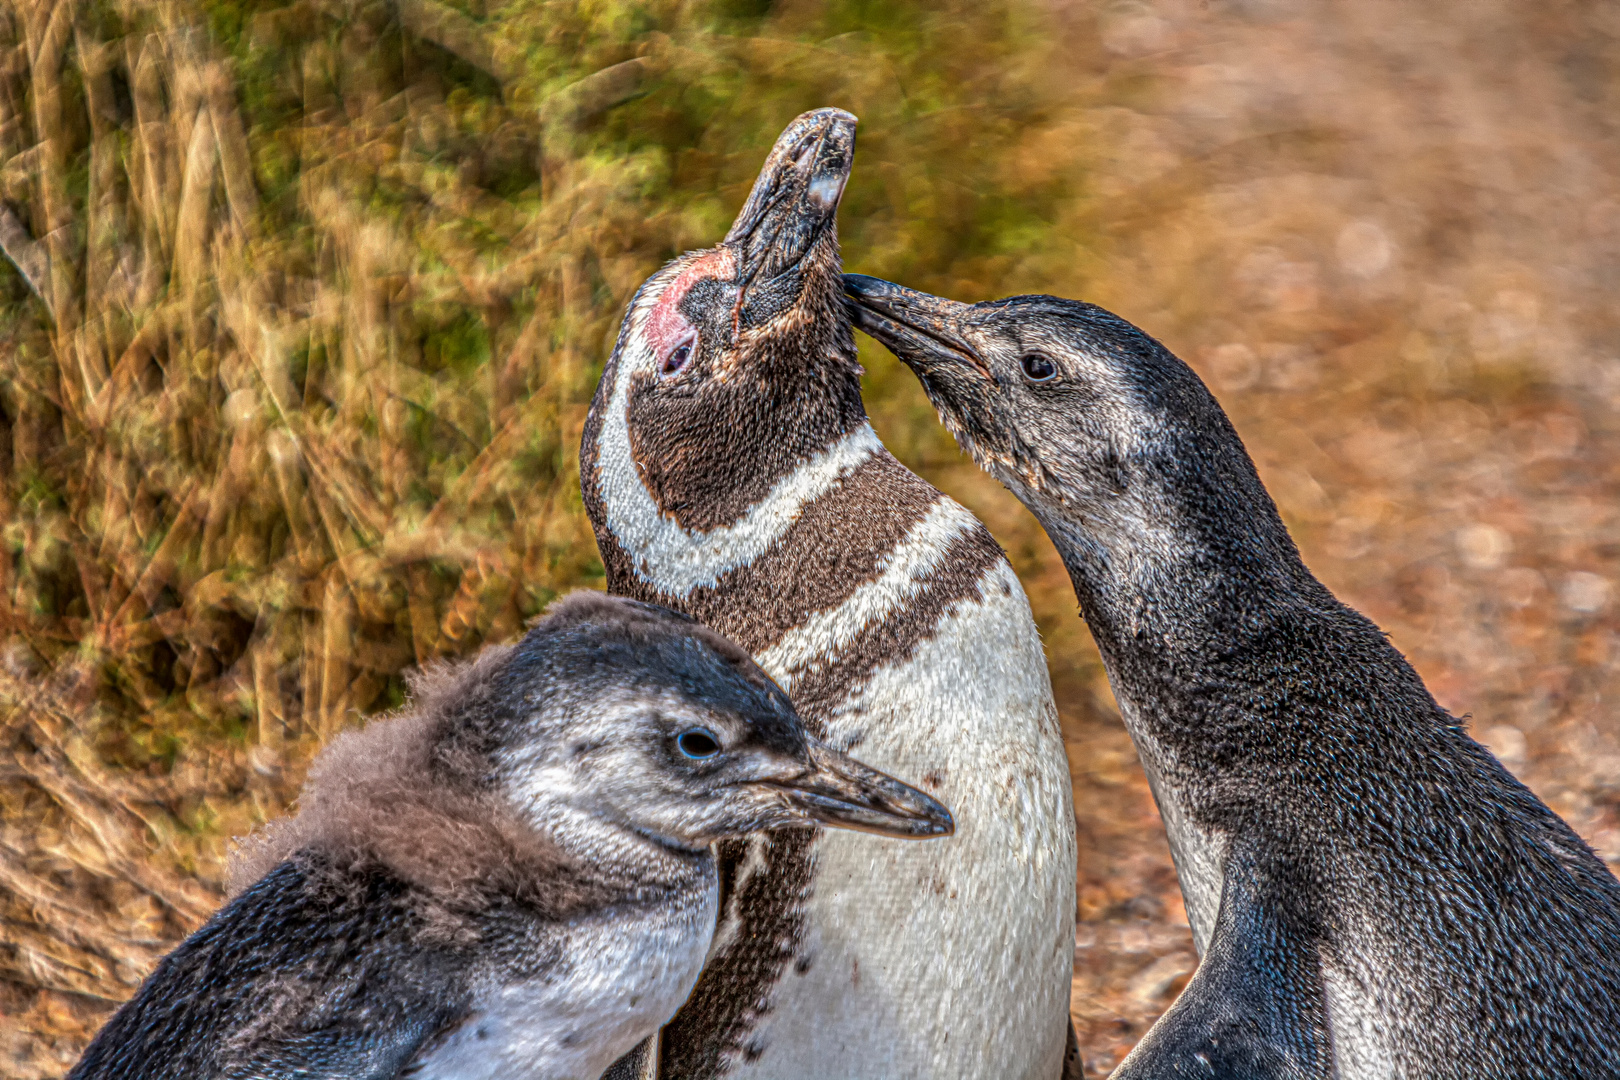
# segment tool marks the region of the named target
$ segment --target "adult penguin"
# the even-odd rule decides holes
[[[1227,417],[1194,372],[1141,330],[1096,306],[1039,295],[966,306],[862,276],[845,278],[860,325],[912,367],[956,440],[1032,510],[1062,555],[1166,823],[1201,963],[1189,986],[1113,1075],[1117,1077],[1595,1078],[1620,1076],[1620,885],[1584,842],[1446,713],[1375,624],[1339,601],[1308,571]]]
[[[680,256],[653,276],[632,299],[585,425],[581,486],[613,592],[682,609],[739,643],[783,686],[811,732],[881,768],[914,778],[954,809],[958,832],[924,854],[841,834],[788,831],[721,851],[725,900],[715,947],[690,1001],[664,1032],[655,1064],[665,1077],[930,1077],[936,1080],[1056,1080],[1064,1065],[1073,956],[1075,853],[1070,781],[1042,649],[1024,592],[999,546],[974,516],[905,469],[882,446],[864,416],[852,331],[842,295],[835,217],[854,154],[855,117],[827,108],[799,116],[779,138],[735,224],[719,247]]]

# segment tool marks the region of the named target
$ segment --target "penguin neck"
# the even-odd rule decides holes
[[[1345,610],[1307,570],[1275,509],[1251,468],[1252,483],[1232,483],[1231,473],[1221,478],[1221,488],[1186,475],[1111,501],[1074,499],[1063,505],[1045,496],[1027,500],[1058,548],[1132,734],[1150,769],[1157,760],[1174,759],[1195,770],[1208,756],[1198,753],[1208,735],[1204,688],[1219,685],[1224,699],[1234,693],[1263,692],[1277,669],[1265,655],[1287,645],[1276,629]]]
[[[1273,665],[1265,662],[1264,652],[1275,647],[1267,629],[1323,597],[1334,602],[1305,568],[1264,490],[1252,524],[1212,528],[1198,511],[1207,500],[1151,499],[1146,506],[1064,507],[1027,499],[1063,558],[1084,617],[1099,648],[1124,721],[1136,747],[1165,826],[1197,951],[1202,956],[1211,938],[1221,899],[1230,838],[1221,823],[1228,817],[1219,801],[1221,764],[1207,748],[1222,738],[1226,715],[1212,716],[1209,701],[1260,691]]]
[[[715,538],[704,558],[674,556],[692,566],[681,578],[703,574],[726,553],[724,540],[753,528],[795,488],[795,478],[818,476],[817,465],[839,465],[843,458],[868,454],[877,441],[865,419],[852,334],[845,319],[831,340],[782,331],[751,343],[750,355],[730,358],[736,374],[694,382],[676,395],[649,372],[648,346],[640,336],[626,332],[607,366],[586,419],[581,446],[582,500],[600,541],[617,545],[635,561],[664,559],[670,547],[688,547],[706,537]],[[679,579],[671,595],[685,595]]]
[[[827,492],[883,448],[865,417],[853,420],[848,430],[832,434],[805,457],[780,464],[768,486],[747,496],[720,522],[703,529],[691,528],[670,514],[643,480],[625,412],[616,396],[605,405],[595,426],[588,425],[582,455],[582,493],[605,563],[611,592],[637,595],[650,591],[648,598],[679,606],[700,588],[715,588],[725,574],[751,564],[780,540],[797,519],[801,508]],[[710,471],[723,480],[730,473],[718,466]]]

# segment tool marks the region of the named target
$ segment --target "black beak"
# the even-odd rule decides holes
[[[748,199],[723,243],[735,250],[738,259],[737,282],[743,287],[739,307],[744,325],[755,325],[798,301],[805,279],[820,271],[830,276],[839,273],[836,239],[836,212],[853,164],[856,117],[842,110],[827,107],[800,115],[782,132],[766,161]],[[767,309],[748,319],[749,306],[764,303]]]
[[[970,305],[910,289],[870,276],[847,274],[842,278],[854,324],[891,350],[918,375],[937,404],[955,404],[995,383],[994,375],[960,331]],[[940,402],[938,394],[943,394],[947,402]]]
[[[821,824],[905,839],[947,836],[954,832],[954,820],[946,807],[924,793],[812,739],[808,741],[813,769],[799,778],[778,783],[790,806],[797,812]]]

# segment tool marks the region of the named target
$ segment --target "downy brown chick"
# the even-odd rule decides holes
[[[827,825],[907,838],[947,835],[954,822],[937,801],[826,746],[806,733],[785,694],[734,644],[682,615],[652,605],[581,592],[561,602],[516,646],[489,648],[473,662],[423,678],[407,710],[337,739],[316,761],[296,815],[249,842],[237,874],[247,884],[215,917],[173,951],[99,1034],[72,1073],[74,1080],[131,1080],[162,1077],[566,1078],[596,1080],[609,1064],[668,1020],[692,990],[715,932],[718,885],[712,843],[759,829]]]

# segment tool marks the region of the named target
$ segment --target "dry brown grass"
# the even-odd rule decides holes
[[[400,107],[362,62],[335,84],[341,49],[377,47],[381,32],[361,18],[303,51],[301,121],[252,146],[232,62],[184,5],[110,7],[44,2],[0,9],[8,63],[0,103],[13,257],[39,302],[14,297],[6,329],[4,637],[0,972],[9,980],[7,1048],[19,1073],[59,1069],[107,1003],[127,997],[165,948],[200,922],[218,901],[223,838],[281,811],[309,753],[355,714],[396,701],[401,667],[511,633],[556,590],[589,574],[591,550],[567,494],[570,425],[589,384],[590,296],[568,294],[567,269],[604,246],[568,242],[565,220],[504,221],[506,244],[551,252],[548,304],[484,376],[455,382],[442,372],[470,364],[466,311],[502,303],[523,260],[493,264],[475,242],[451,234],[428,246],[364,212],[378,174],[416,194],[420,228],[450,232],[477,207],[479,187],[400,154],[408,122],[509,137],[507,117],[468,116],[443,94]],[[568,205],[612,202],[614,178],[562,186]],[[547,365],[525,369],[539,338],[574,344],[548,350]],[[282,207],[265,207],[260,188],[280,171]],[[521,403],[507,382],[532,374]]]
[[[1315,569],[1388,628],[1438,692],[1607,857],[1620,853],[1620,729],[1613,716],[1620,546],[1620,328],[1611,299],[1620,280],[1619,26],[1609,4],[1226,3],[986,4],[690,3],[0,0],[0,245],[18,269],[0,267],[0,926],[0,1073],[58,1075],[102,1016],[218,898],[225,839],[283,810],[313,749],[345,723],[398,700],[401,668],[512,635],[559,590],[601,581],[574,474],[578,425],[623,300],[659,259],[718,237],[779,125],[804,107],[839,103],[862,115],[861,152],[843,218],[848,265],[968,299],[1039,289],[1097,300],[1145,326],[1200,369],[1231,411]],[[988,520],[1026,580],[1046,637],[1073,762],[1083,841],[1075,1011],[1092,1065],[1111,1065],[1184,983],[1194,959],[1161,829],[1057,560],[1027,514],[954,453],[910,379],[882,350],[864,348],[870,408],[890,446]]]

